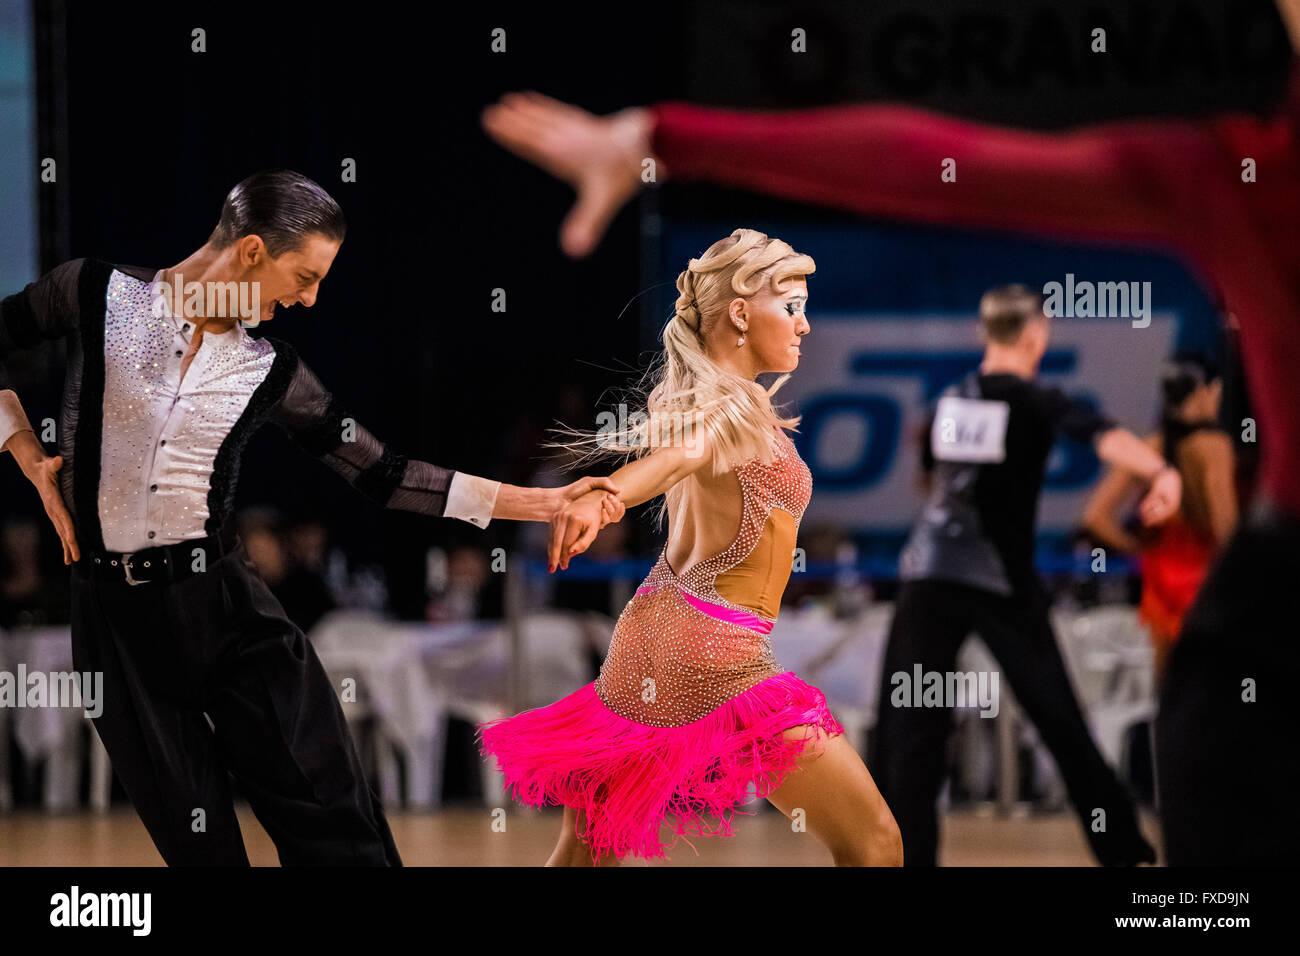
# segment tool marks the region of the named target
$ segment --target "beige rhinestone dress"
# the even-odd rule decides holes
[[[751,783],[764,796],[781,783],[814,732],[784,737],[790,727],[817,728],[829,736],[843,733],[820,692],[777,665],[768,641],[791,570],[796,531],[811,494],[811,476],[789,436],[782,430],[771,462],[752,460],[735,468],[743,498],[739,533],[727,549],[677,573],[668,565],[666,548],[618,619],[608,654],[597,680],[554,704],[478,726],[484,755],[494,756],[514,796],[526,805],[568,805],[584,810],[588,828],[580,835],[597,855],[658,857],[671,847],[660,840],[660,826],[667,824],[679,837],[731,835],[730,816],[748,800]]]

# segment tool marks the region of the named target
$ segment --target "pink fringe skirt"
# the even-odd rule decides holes
[[[588,829],[581,835],[594,855],[661,857],[684,836],[731,836],[731,817],[748,798],[751,782],[761,797],[773,792],[792,769],[811,738],[784,739],[783,732],[792,727],[811,724],[832,737],[845,732],[829,711],[823,694],[788,671],[765,679],[694,722],[672,728],[640,724],[615,714],[599,697],[594,682],[551,705],[478,725],[482,756],[494,756],[512,797],[528,806],[563,805],[584,810]],[[666,823],[678,835],[671,845],[660,842],[660,827]]]

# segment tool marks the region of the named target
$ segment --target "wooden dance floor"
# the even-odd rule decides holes
[[[493,832],[491,816],[483,809],[458,807],[430,813],[391,812],[389,818],[403,862],[411,866],[535,866],[545,862],[555,843],[560,823],[559,811],[516,810],[507,817],[506,832]],[[0,814],[0,866],[155,866],[163,864],[138,817],[126,806],[105,813],[53,816],[36,811]],[[1094,866],[1076,816],[1061,813],[999,817],[991,809],[954,812],[944,817],[941,864],[950,866]],[[773,810],[737,819],[734,838],[694,840],[698,856],[683,841],[667,861],[627,860],[623,865],[716,866],[829,866],[830,856],[810,833],[792,833],[788,820]],[[238,811],[253,865],[278,866],[274,846],[246,806]],[[1142,826],[1153,845],[1158,845],[1158,832],[1153,820],[1144,813]]]

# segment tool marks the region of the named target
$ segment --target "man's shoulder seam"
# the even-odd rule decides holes
[[[97,264],[103,265],[130,277],[146,282],[152,281],[157,274],[159,269],[143,267],[133,265],[112,263],[96,259]]]
[[[268,343],[276,355],[278,360],[283,356],[283,361],[288,362],[298,360],[298,354],[296,350],[290,343],[273,336],[266,335],[261,337],[261,341]]]

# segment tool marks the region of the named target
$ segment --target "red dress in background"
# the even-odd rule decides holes
[[[1180,512],[1159,528],[1153,541],[1141,554],[1142,594],[1138,617],[1149,626],[1154,643],[1168,647],[1175,643],[1181,630],[1183,616],[1193,602],[1206,575],[1215,550],[1215,544],[1209,534],[1194,528]]]

